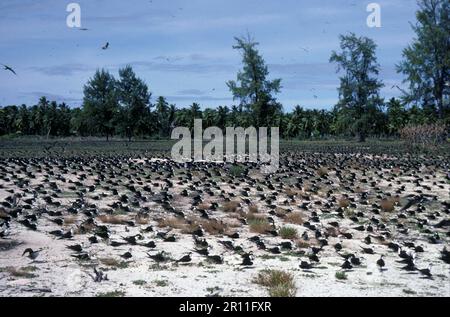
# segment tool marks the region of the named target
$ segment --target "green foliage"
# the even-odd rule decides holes
[[[92,79],[90,79],[84,88],[84,98],[83,109],[85,113],[88,127],[91,132],[106,135],[107,140],[108,138],[113,135],[117,121],[119,109],[119,104],[118,95],[116,87],[116,81],[110,73],[102,69],[97,71]]]
[[[368,134],[376,129],[377,122],[382,117],[381,110],[382,101],[379,96],[379,92],[383,85],[377,78],[379,71],[379,65],[375,54],[376,46],[373,40],[365,37],[358,37],[352,33],[346,36],[340,35],[340,43],[341,53],[333,52],[329,61],[338,64],[338,71],[343,73],[340,82],[339,94],[340,98],[339,102],[335,110],[337,113],[337,128],[343,132],[350,132],[358,136],[360,141],[365,141]]]
[[[449,115],[450,83],[450,2],[447,0],[419,0],[419,10],[416,15],[417,19],[417,23],[412,26],[416,36],[412,44],[403,50],[403,56],[404,60],[397,66],[398,71],[406,75],[405,82],[409,82],[409,91],[403,93],[406,102],[413,102],[424,106],[433,105],[437,106],[440,119],[444,119],[445,115]]]
[[[240,104],[245,107],[247,111],[252,111],[253,115],[253,124],[256,126],[269,126],[275,122],[278,114],[281,113],[282,108],[281,104],[277,103],[273,95],[279,93],[281,88],[281,79],[268,80],[269,72],[264,60],[256,48],[259,44],[248,35],[247,38],[235,38],[237,43],[233,48],[241,51],[243,60],[243,69],[238,73],[236,81],[229,81],[227,84],[235,99],[240,100]]]
[[[117,92],[121,108],[121,113],[119,123],[122,132],[127,136],[129,140],[135,135],[144,135],[145,133],[149,134],[151,131],[150,118],[150,100],[151,94],[148,90],[148,87],[142,79],[138,78],[131,67],[132,66],[127,66],[124,68],[119,70],[120,79],[117,84]]]

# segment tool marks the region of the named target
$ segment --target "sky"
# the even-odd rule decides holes
[[[154,102],[158,96],[164,96],[179,107],[185,107],[197,101],[203,108],[236,104],[225,82],[234,79],[242,65],[240,52],[233,49],[234,37],[250,33],[260,44],[258,48],[269,68],[271,79],[281,78],[283,88],[277,98],[288,112],[298,105],[310,109],[330,109],[337,103],[339,79],[335,65],[329,63],[331,52],[339,49],[339,35],[353,32],[360,36],[367,36],[376,41],[378,61],[381,66],[380,78],[386,83],[380,94],[387,99],[401,94],[395,85],[402,87],[402,75],[395,72],[395,65],[402,60],[402,50],[415,38],[410,23],[415,23],[416,0],[377,0],[381,8],[381,28],[367,27],[367,5],[376,1],[346,0],[136,0],[131,1],[115,0],[1,0],[0,5],[0,62],[13,68],[18,76],[0,69],[0,105],[21,104],[34,105],[42,95],[73,107],[82,105],[83,86],[99,68],[105,68],[117,77],[119,68],[129,64],[148,85]],[[80,4],[82,30],[67,27],[67,5],[72,2]],[[111,44],[107,50],[101,50],[107,41]]]

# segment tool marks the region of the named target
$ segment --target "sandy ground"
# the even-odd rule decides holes
[[[2,164],[6,171],[0,181],[0,202],[19,192],[23,197],[16,202],[18,208],[24,204],[22,200],[36,196],[31,209],[22,211],[18,218],[10,222],[9,235],[0,241],[0,296],[241,296],[262,297],[268,295],[267,290],[253,282],[258,273],[265,269],[282,270],[293,274],[298,296],[450,296],[450,266],[440,259],[440,251],[449,246],[448,227],[436,229],[431,225],[449,218],[448,208],[440,204],[449,201],[450,186],[445,167],[426,162],[408,167],[408,160],[401,161],[392,157],[353,157],[340,168],[331,167],[336,161],[341,162],[345,157],[318,155],[310,159],[306,156],[295,157],[294,164],[284,160],[279,174],[268,178],[254,169],[245,178],[233,177],[222,167],[199,165],[186,170],[167,166],[169,162],[145,159],[86,162],[38,161],[31,163],[9,161]],[[154,198],[165,192],[171,195],[171,206],[185,213],[186,219],[199,219],[197,207],[192,206],[192,200],[201,188],[202,205],[217,203],[219,208],[208,210],[210,217],[225,225],[224,233],[206,233],[204,238],[209,242],[211,255],[223,255],[224,264],[216,265],[207,262],[203,256],[193,252],[190,264],[174,262],[195,248],[193,236],[184,229],[159,226],[158,219],[175,217]],[[245,198],[258,208],[258,216],[272,217],[276,231],[287,225],[297,230],[297,238],[293,239],[294,249],[277,254],[258,249],[248,238],[258,235],[263,239],[268,248],[290,240],[254,232],[246,225],[239,225],[238,219],[248,217],[249,205]],[[287,223],[285,212],[300,212],[306,222],[316,214],[320,220],[315,224],[323,234],[333,221],[339,222],[339,233],[327,237],[328,245],[319,253],[320,261],[312,270],[300,270],[299,263],[308,259],[311,246],[319,246],[313,232],[302,224]],[[373,238],[389,230],[389,240],[401,244],[411,242],[424,248],[425,253],[415,253],[415,264],[420,270],[432,264],[433,279],[425,278],[417,271],[411,273],[401,270],[400,258],[383,243]],[[98,216],[112,211],[111,204],[119,201],[122,194],[129,198],[123,205],[131,209],[126,213],[114,211],[117,217],[135,222],[137,213],[147,206],[148,216],[142,224],[105,224]],[[95,224],[109,226],[110,240],[92,244],[87,240],[93,233],[82,234],[76,231],[87,218],[85,210],[96,210]],[[338,280],[335,276],[344,260],[332,246],[339,242],[343,244],[341,253],[356,253],[363,263],[346,272],[347,280]],[[417,213],[413,216],[401,211],[409,195],[420,193],[436,197],[411,207]],[[371,208],[388,194],[399,196],[394,211],[371,213]],[[253,266],[242,266],[241,254],[226,249],[218,242],[226,240],[253,254]],[[139,234],[139,245],[152,240],[157,244],[154,250],[138,245],[111,246],[109,242]],[[416,224],[418,219],[429,219],[430,229],[441,237],[436,244],[429,243],[430,234],[421,233]],[[94,189],[84,194],[83,204],[76,215],[69,215],[67,209],[80,198],[77,192],[91,185]],[[387,225],[385,229],[376,228],[371,234],[353,229],[359,225],[368,226],[373,216]],[[86,261],[77,260],[67,246],[80,243],[91,258]],[[344,208],[344,219],[339,218],[336,211],[344,193],[354,200],[355,205]],[[29,230],[16,220],[37,213],[37,231]],[[163,250],[174,260],[159,265],[147,256]],[[75,231],[72,239],[59,239],[48,233],[58,229]],[[59,217],[39,212],[43,210],[60,211],[66,222],[62,227],[49,220]],[[94,266],[107,274],[108,280],[98,283],[92,278]],[[35,261],[21,254],[26,248],[43,249]],[[169,231],[177,237],[177,242],[164,242],[156,233]],[[232,213],[223,210],[226,198],[241,203]],[[139,190],[148,185],[153,192],[140,191],[145,199],[138,198],[126,185],[132,185]],[[27,178],[27,171],[35,176],[26,187],[18,185],[18,179]],[[386,270],[380,271],[376,264],[381,255],[385,256]],[[317,175],[318,166],[327,166],[327,177]],[[59,206],[45,202],[42,197],[52,195]],[[372,247],[375,255],[363,254],[360,247]],[[397,232],[399,222],[409,230],[407,234]],[[358,212],[363,212],[356,224],[350,217]],[[273,198],[268,204],[260,197],[262,193]],[[309,234],[311,240],[299,242],[304,232]],[[363,239],[368,235],[372,236],[372,245],[367,245]],[[131,251],[132,259],[122,259],[120,255]],[[226,235],[239,232],[239,238],[232,239]],[[353,234],[351,240],[341,236],[344,232]],[[105,264],[105,259],[115,259],[114,265]],[[111,188],[118,189],[119,196],[111,193]],[[360,192],[369,193],[365,199],[360,198]],[[372,166],[365,165],[364,160],[375,162]],[[301,187],[292,184],[302,178]],[[7,215],[11,208],[0,208]],[[143,230],[152,225],[153,233]],[[76,180],[83,184],[71,188]],[[186,188],[188,197],[180,195]],[[407,214],[406,218],[398,218],[398,214]],[[213,195],[204,193],[208,187]],[[308,208],[299,208],[307,202]],[[10,243],[19,244],[9,248]],[[275,188],[269,189],[270,182]]]

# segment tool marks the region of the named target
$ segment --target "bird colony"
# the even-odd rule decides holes
[[[268,296],[267,289],[255,283],[256,276],[265,269],[287,272],[293,277],[296,296],[450,296],[450,182],[448,154],[425,156],[392,151],[388,154],[369,148],[336,147],[305,150],[299,147],[281,147],[279,171],[273,174],[262,174],[256,163],[234,165],[204,162],[180,164],[170,160],[168,151],[120,151],[124,144],[109,152],[97,152],[94,147],[81,151],[54,148],[31,151],[10,148],[3,152],[0,161],[0,296]]]

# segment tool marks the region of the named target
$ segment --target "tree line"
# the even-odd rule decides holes
[[[179,108],[161,96],[151,103],[151,93],[147,84],[137,76],[130,65],[120,69],[118,79],[104,69],[98,70],[85,85],[82,108],[70,108],[67,104],[48,100],[43,96],[35,106],[8,106],[0,108],[0,135],[12,134],[54,136],[102,136],[108,139],[113,136],[132,138],[154,137],[169,138],[173,128],[179,126],[193,127],[194,119],[203,119],[203,127],[216,126],[222,128],[233,126],[247,127],[252,126],[279,126],[282,137],[307,139],[331,136],[355,136],[362,142],[369,136],[397,136],[405,126],[438,123],[447,126],[450,122],[449,98],[450,89],[450,2],[446,0],[419,0],[419,10],[417,14],[417,23],[413,26],[416,36],[413,41],[403,52],[403,59],[397,66],[397,71],[404,75],[408,89],[403,90],[399,87],[403,94],[402,98],[386,100],[379,95],[384,84],[378,77],[380,70],[376,55],[377,46],[372,39],[358,36],[352,33],[340,36],[340,50],[331,52],[330,62],[335,64],[340,77],[339,102],[330,110],[310,110],[298,105],[289,113],[283,112],[283,105],[275,99],[282,89],[282,79],[269,80],[269,70],[257,47],[258,43],[249,36],[237,38],[234,48],[241,53],[243,66],[236,79],[227,83],[236,105],[202,109],[199,104],[193,103],[190,107]]]

